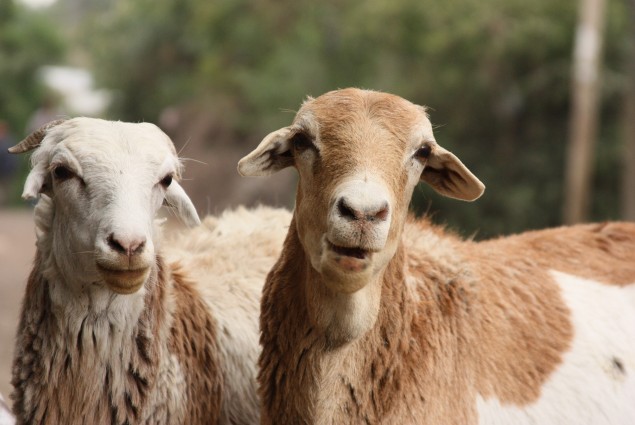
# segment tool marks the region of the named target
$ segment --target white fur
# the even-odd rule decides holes
[[[381,250],[384,246],[387,239],[391,221],[391,213],[387,205],[394,205],[385,184],[367,178],[370,173],[362,173],[346,180],[336,188],[332,197],[333,201],[328,216],[328,224],[327,236],[330,242],[336,245],[348,247],[353,246],[359,246],[371,250]],[[357,221],[374,215],[385,207],[386,212],[382,219],[372,220],[372,226],[363,227],[365,231],[360,231]],[[361,216],[357,219],[353,219],[340,211],[339,202],[343,202],[353,212]]]
[[[553,275],[561,288],[564,300],[571,311],[575,333],[571,348],[565,355],[562,363],[543,386],[540,399],[533,404],[522,408],[509,405],[501,405],[497,399],[478,399],[479,423],[491,425],[558,424],[593,425],[632,425],[635,417],[635,308],[635,285],[620,287],[603,284],[554,271]],[[614,363],[614,359],[618,359],[624,369],[623,374]]]
[[[13,425],[15,424],[15,420],[1,394],[0,395],[0,425]]]
[[[208,217],[203,220],[202,229],[194,229],[167,243],[165,249],[167,258],[180,261],[191,273],[204,299],[217,319],[217,337],[225,380],[223,409],[221,419],[222,423],[257,423],[259,404],[256,388],[257,361],[260,350],[258,345],[259,331],[258,323],[261,291],[265,276],[273,265],[288,230],[291,214],[288,210],[260,207],[252,211],[241,207],[234,211],[226,211],[219,217]]]

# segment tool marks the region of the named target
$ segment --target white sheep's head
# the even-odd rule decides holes
[[[354,294],[357,305],[373,305],[366,310],[376,313],[379,303],[377,287],[369,284],[377,281],[396,252],[404,226],[412,193],[417,183],[422,180],[442,195],[469,201],[476,199],[483,193],[484,185],[451,153],[436,143],[432,127],[424,108],[397,96],[378,92],[354,89],[345,89],[327,93],[315,99],[310,98],[302,105],[292,124],[267,135],[257,148],[239,162],[238,169],[243,176],[264,176],[289,166],[295,167],[299,174],[294,218],[299,239],[314,270],[322,276],[329,295],[338,300]],[[349,326],[342,334],[358,334],[375,320],[372,314],[365,315],[354,313],[345,318],[364,324]],[[317,310],[326,317],[327,308],[321,305]],[[329,319],[315,319],[314,323],[326,323]]]
[[[153,124],[115,122],[89,118],[76,118],[48,124],[9,150],[12,154],[34,150],[31,160],[32,168],[25,182],[23,198],[30,199],[41,197],[36,208],[36,219],[46,232],[38,235],[38,245],[41,250],[48,250],[50,262],[67,284],[83,286],[104,284],[118,294],[133,294],[143,286],[155,261],[154,240],[154,220],[157,212],[164,203],[174,208],[186,224],[195,225],[199,223],[198,215],[192,203],[176,180],[180,177],[181,166],[171,139]],[[38,207],[47,210],[38,215]]]

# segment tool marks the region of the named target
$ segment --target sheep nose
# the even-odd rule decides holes
[[[130,236],[116,235],[112,233],[107,237],[108,246],[113,250],[121,254],[124,254],[130,257],[134,255],[139,254],[143,251],[146,243],[146,239],[145,236]]]
[[[379,221],[384,221],[388,218],[389,206],[387,201],[379,202],[373,205],[355,205],[355,203],[345,197],[341,197],[337,202],[337,208],[340,216],[349,221],[366,221],[370,222]]]

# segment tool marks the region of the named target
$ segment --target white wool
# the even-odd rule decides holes
[[[224,397],[227,403],[224,407],[223,418],[232,423],[254,423],[258,421],[253,411],[244,408],[246,404],[258,409],[258,399],[255,387],[257,363],[260,348],[256,343],[259,337],[258,326],[260,299],[264,278],[277,259],[291,219],[291,213],[287,210],[262,207],[251,210],[240,207],[234,211],[226,211],[219,217],[208,217],[204,219],[200,228],[193,229],[164,244],[165,253],[168,259],[180,262],[190,272],[216,319],[218,324],[217,338],[221,352],[225,380]]]

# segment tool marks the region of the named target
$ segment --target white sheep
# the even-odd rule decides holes
[[[256,423],[259,416],[256,388],[256,362],[258,354],[258,305],[263,279],[278,255],[290,217],[289,212],[266,209],[251,211],[240,209],[212,219],[158,248],[161,238],[156,213],[164,202],[190,226],[200,223],[195,208],[177,181],[182,168],[171,140],[154,125],[114,122],[85,118],[77,118],[48,125],[10,150],[15,153],[33,149],[32,169],[25,183],[24,198],[40,197],[35,208],[37,243],[36,260],[28,281],[17,338],[13,370],[13,409],[19,424],[163,424]]]
[[[291,165],[300,173],[293,219],[280,258],[265,281],[261,311],[261,352],[259,379],[263,424],[590,424],[635,424],[635,225],[631,223],[605,223],[539,231],[483,242],[465,241],[424,220],[408,219],[408,206],[414,187],[422,179],[443,195],[465,200],[478,199],[485,187],[453,154],[436,144],[425,109],[396,96],[347,88],[305,101],[292,125],[269,134],[254,151],[240,161],[238,170],[244,175],[266,175]]]

